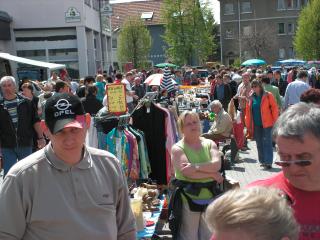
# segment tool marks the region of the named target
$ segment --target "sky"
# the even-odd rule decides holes
[[[218,0],[209,0],[210,4],[210,6],[212,9],[213,15],[214,13],[215,21],[218,23],[220,23],[220,4]],[[111,5],[113,3],[133,2],[136,1],[142,1],[140,0],[110,0]],[[201,2],[205,2],[205,0],[201,0]]]

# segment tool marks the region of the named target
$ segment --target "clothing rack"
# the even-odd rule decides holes
[[[118,125],[119,128],[127,126],[129,123],[131,115],[130,114],[127,114],[119,116],[119,120]]]

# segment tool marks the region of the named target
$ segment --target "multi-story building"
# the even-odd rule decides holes
[[[302,7],[307,4],[308,0],[220,0],[220,9],[221,53],[221,62],[227,65],[231,65],[238,58],[242,61],[252,58],[262,58],[266,60],[268,64],[272,64],[278,60],[291,58],[295,57],[293,43],[293,39],[297,25],[297,20]]]
[[[131,16],[139,17],[145,24],[150,33],[152,40],[152,45],[150,51],[149,58],[150,66],[155,65],[166,61],[165,48],[166,45],[162,37],[164,34],[165,30],[163,22],[161,20],[161,10],[162,0],[140,0],[142,1],[127,2],[112,4],[113,13],[112,20],[113,33],[112,37],[113,41],[112,47],[113,57],[114,64],[120,66],[117,56],[117,42],[120,31],[123,24],[128,17]]]
[[[47,62],[62,63],[66,65],[69,73],[73,78],[83,77],[87,75],[94,75],[97,71],[108,70],[111,63],[111,37],[110,25],[107,25],[108,21],[101,16],[99,9],[103,8],[109,1],[99,0],[58,0],[50,1],[28,0],[0,0],[0,9],[8,15],[6,22],[11,21],[12,35],[6,34],[6,40],[10,37],[12,42],[9,49],[0,43],[1,51],[10,52],[19,56]],[[105,23],[100,25],[101,22]]]

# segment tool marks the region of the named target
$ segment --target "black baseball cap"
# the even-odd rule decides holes
[[[64,128],[69,127],[83,128],[85,125],[85,112],[82,103],[78,97],[69,93],[56,93],[46,101],[45,108],[45,122],[52,134],[55,134],[60,131]]]

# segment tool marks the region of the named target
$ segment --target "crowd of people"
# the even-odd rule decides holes
[[[285,75],[279,70],[256,68],[231,69],[222,66],[214,69],[209,77],[202,82],[195,69],[190,76],[190,85],[207,84],[210,89],[209,95],[211,102],[208,108],[216,116],[208,132],[202,132],[199,114],[195,111],[185,111],[180,114],[177,122],[181,138],[171,149],[171,158],[174,171],[171,196],[175,203],[171,205],[173,216],[169,216],[174,240],[205,239],[221,240],[246,239],[251,240],[258,239],[305,240],[320,239],[320,209],[317,204],[320,200],[320,107],[320,91],[317,87],[317,76],[303,69],[293,69]],[[90,118],[103,108],[108,108],[107,84],[118,83],[125,84],[128,113],[132,113],[135,107],[148,90],[159,92],[159,99],[174,97],[183,81],[181,71],[172,71],[172,78],[178,83],[173,93],[155,86],[145,86],[144,82],[148,73],[133,70],[123,75],[119,72],[113,77],[106,77],[100,74],[85,77],[78,82],[66,78],[60,79],[55,72],[48,81],[39,83],[24,79],[19,85],[12,76],[2,77],[0,81],[2,96],[0,103],[0,137],[1,155],[3,159],[4,179],[0,192],[0,239],[136,239],[135,219],[131,211],[127,183],[117,158],[108,152],[85,146],[86,132],[90,125]],[[266,170],[271,169],[273,164],[281,166],[283,170],[268,179],[255,182],[244,188],[222,194],[218,186],[224,179],[221,173],[221,156],[218,145],[221,140],[231,138],[234,133],[234,121],[242,122],[243,151],[248,150],[247,141],[252,139],[256,142],[259,164]],[[234,109],[239,112],[239,119],[235,120]],[[274,147],[277,151],[277,157],[273,157]]]

